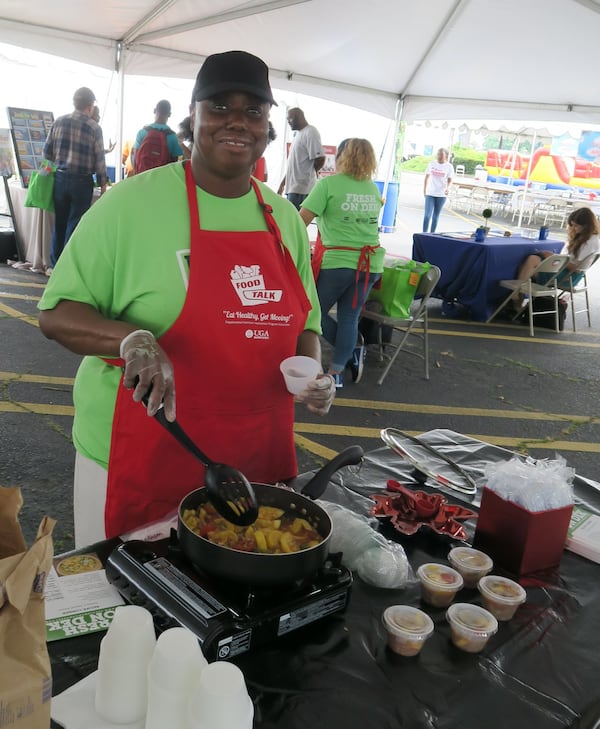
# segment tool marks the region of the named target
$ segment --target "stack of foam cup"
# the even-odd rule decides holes
[[[208,665],[202,672],[189,704],[187,729],[252,729],[254,710],[253,704],[248,694],[244,678],[240,669],[233,664],[225,662],[216,662]]]
[[[95,698],[95,710],[106,721],[116,724],[126,724],[143,720],[146,714],[147,700],[147,670],[156,645],[156,637],[151,613],[143,607],[129,605],[116,607],[113,620],[100,646]]]
[[[189,630],[177,627],[168,629],[159,636],[148,670],[148,699],[145,729],[187,729],[187,710],[192,694],[207,663],[202,653],[196,636]]]

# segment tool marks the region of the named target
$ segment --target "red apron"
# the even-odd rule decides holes
[[[373,246],[364,246],[360,248],[360,254],[357,266],[355,280],[355,291],[354,293],[352,307],[356,308],[358,301],[358,288],[360,273],[365,271],[365,278],[363,288],[364,292],[367,291],[370,272],[370,256],[375,253],[380,244]],[[311,266],[315,283],[318,279],[324,255],[327,250],[339,250],[356,251],[357,247],[343,246],[324,246],[319,232],[318,234],[314,250],[311,261]]]
[[[189,282],[185,301],[179,317],[159,341],[173,363],[177,398],[177,421],[212,459],[238,467],[251,481],[271,483],[296,476],[297,466],[293,436],[294,402],[286,388],[278,366],[283,359],[296,353],[297,340],[304,327],[310,304],[293,260],[283,244],[270,207],[264,203],[257,185],[251,181],[269,231],[235,232],[206,231],[200,228],[196,187],[189,162],[184,165],[190,216],[190,253]],[[164,516],[176,507],[184,495],[204,484],[204,467],[168,434],[158,422],[148,417],[142,404],[133,402],[131,391],[118,387],[109,460],[105,521],[106,537],[116,536]]]

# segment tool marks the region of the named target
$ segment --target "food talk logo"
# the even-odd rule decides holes
[[[276,303],[280,301],[282,296],[282,289],[274,290],[266,289],[259,265],[245,266],[236,265],[230,272],[230,277],[232,285],[244,306],[253,306],[270,303]]]

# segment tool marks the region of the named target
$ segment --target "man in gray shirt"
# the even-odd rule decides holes
[[[280,195],[285,191],[287,197],[299,210],[301,204],[317,181],[317,174],[325,162],[325,155],[318,130],[307,122],[303,111],[297,107],[288,110],[288,122],[295,135],[290,150],[286,174],[277,190]]]

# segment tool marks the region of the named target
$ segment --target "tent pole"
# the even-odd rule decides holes
[[[387,169],[384,180],[382,195],[383,200],[387,199],[387,193],[390,180],[393,175],[394,165],[396,157],[397,143],[398,135],[404,107],[404,101],[400,98],[396,105],[396,109],[392,137],[391,148],[389,152]],[[381,207],[379,225],[381,226],[385,206]]]
[[[122,159],[124,142],[123,137],[124,96],[125,83],[124,62],[124,57],[125,51],[122,43],[118,42],[116,46],[115,66],[115,70],[117,74],[117,87],[118,91],[117,102],[117,115],[119,122],[117,132],[117,158],[115,168],[115,181],[118,182],[123,178],[123,170]]]
[[[518,222],[518,226],[520,229],[522,221],[525,203],[529,188],[529,183],[531,170],[532,160],[535,149],[535,145],[537,132],[534,128],[530,155],[528,162],[523,198],[522,199]]]

